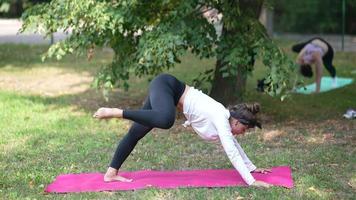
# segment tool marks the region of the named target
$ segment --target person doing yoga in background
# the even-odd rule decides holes
[[[336,87],[337,83],[336,76],[336,70],[333,64],[332,65],[334,55],[334,51],[330,44],[323,39],[317,37],[309,40],[305,42],[299,43],[292,46],[292,51],[299,53],[297,57],[296,62],[300,67],[300,71],[303,76],[310,78],[313,76],[313,71],[311,65],[315,64],[316,78],[315,82],[316,84],[316,93],[319,93],[320,91],[321,80],[323,72],[323,65],[328,71],[333,79],[332,87]]]

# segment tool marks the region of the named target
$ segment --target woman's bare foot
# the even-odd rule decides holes
[[[109,167],[105,175],[104,176],[104,182],[111,182],[115,181],[128,182],[132,182],[132,179],[128,179],[118,175],[118,170],[113,168]]]
[[[101,107],[103,108],[99,108],[94,114],[93,117],[100,119],[117,118],[122,118],[123,112],[123,110],[116,108],[109,108]]]

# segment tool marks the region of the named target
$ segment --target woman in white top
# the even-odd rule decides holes
[[[124,110],[116,108],[99,108],[93,116],[99,119],[116,118],[123,118],[132,120],[134,122],[129,131],[120,142],[113,157],[112,161],[104,177],[104,181],[108,182],[113,181],[117,181],[130,182],[131,180],[118,175],[118,170],[129,155],[139,140],[145,136],[153,128],[159,128],[168,129],[173,126],[176,114],[176,107],[183,112],[187,120],[184,125],[191,125],[194,130],[205,140],[219,140],[232,164],[247,184],[259,187],[270,187],[270,184],[260,181],[255,180],[250,172],[269,173],[270,169],[258,169],[249,159],[234,137],[234,135],[244,134],[248,128],[252,128],[256,126],[261,128],[261,124],[257,120],[256,115],[259,110],[259,104],[248,105],[246,104],[240,104],[229,110],[228,110],[220,103],[196,89],[185,84],[178,80],[174,76],[167,74],[161,74],[151,81],[149,88],[149,93],[144,105],[141,109],[135,110]]]

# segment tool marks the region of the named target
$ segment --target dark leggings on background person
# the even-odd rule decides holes
[[[168,74],[161,74],[151,81],[149,88],[149,93],[142,108],[138,110],[123,110],[123,118],[132,120],[134,122],[129,131],[120,142],[116,150],[110,166],[111,168],[119,169],[136,145],[138,141],[146,135],[153,128],[158,128],[167,129],[173,126],[176,115],[176,107],[180,98],[183,94],[185,89],[185,84],[180,81],[173,76]]]

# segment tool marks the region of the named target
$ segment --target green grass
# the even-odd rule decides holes
[[[253,131],[244,137],[238,138],[247,153],[257,166],[263,167],[279,165],[288,165],[292,167],[295,187],[291,190],[280,188],[263,189],[237,187],[208,189],[204,188],[194,189],[190,188],[165,190],[150,189],[137,191],[64,194],[43,194],[44,187],[61,173],[104,172],[110,160],[117,143],[127,130],[131,122],[123,120],[97,121],[91,118],[92,113],[100,106],[137,107],[141,105],[148,83],[146,79],[133,78],[131,90],[127,93],[117,89],[108,102],[105,102],[101,95],[90,88],[74,93],[66,93],[54,92],[55,95],[42,95],[21,85],[24,80],[42,81],[59,73],[69,73],[79,78],[83,73],[93,76],[101,65],[110,61],[111,52],[98,50],[93,61],[89,62],[82,56],[69,56],[60,62],[52,61],[42,63],[38,55],[45,50],[46,46],[8,45],[0,45],[0,78],[10,78],[15,81],[19,80],[17,87],[8,87],[0,82],[0,176],[0,199],[159,199],[236,199],[240,197],[247,199],[351,199],[355,196],[356,177],[355,168],[355,139],[356,121],[342,119],[342,114],[350,107],[356,108],[356,83],[341,89],[316,95],[307,95],[293,94],[291,98],[284,101],[256,92],[254,88],[257,79],[263,77],[264,68],[257,66],[253,76],[249,78],[246,101],[257,101],[262,104],[264,129]],[[145,169],[166,170],[216,168],[228,168],[232,167],[220,146],[204,142],[197,135],[179,126],[184,120],[180,114],[175,126],[169,130],[155,130],[142,139],[123,166],[121,170],[138,170]],[[200,60],[187,53],[182,63],[170,72],[188,83],[202,70],[214,67],[214,60]],[[337,53],[335,60],[339,76],[356,77],[356,53]],[[285,48],[291,43],[283,40],[280,44]],[[274,132],[280,133],[271,137],[267,136]],[[52,86],[65,83],[57,82]]]

